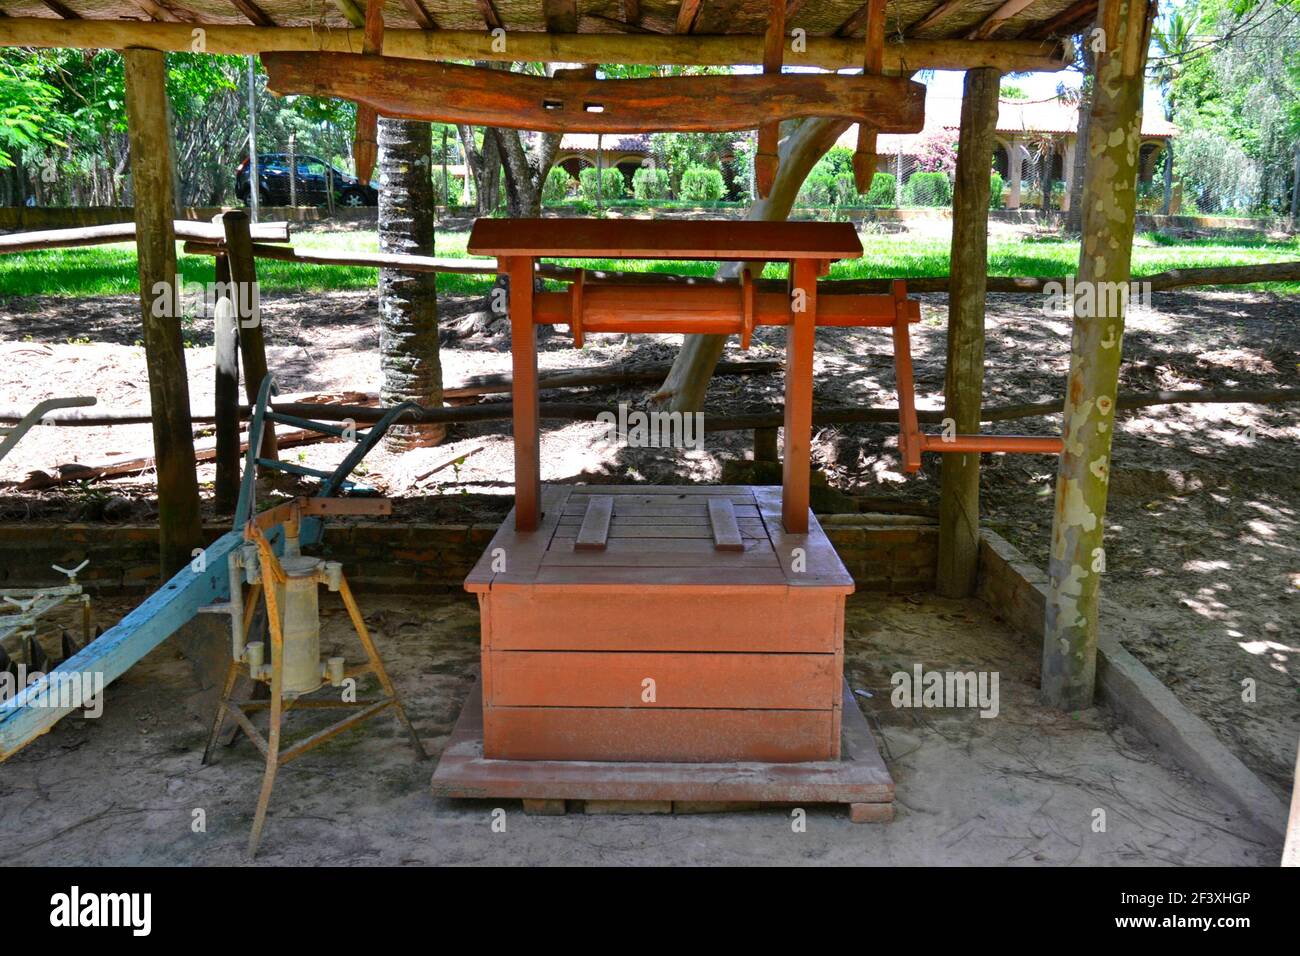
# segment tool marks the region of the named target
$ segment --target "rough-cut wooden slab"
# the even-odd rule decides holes
[[[665,708],[719,708],[795,710],[826,710],[836,698],[839,679],[835,654],[620,652],[598,651],[495,651],[491,652],[492,687],[489,704],[501,707],[566,707],[625,708],[650,712]]]
[[[729,762],[725,763],[548,761],[492,760],[482,756],[482,691],[477,684],[470,694],[432,778],[433,796],[456,798],[511,798],[533,800],[602,800],[706,802],[711,803],[892,804],[895,786],[862,713],[844,684],[840,755],[839,760],[793,763]],[[884,810],[874,813],[859,810],[858,817],[887,817]]]
[[[744,551],[747,545],[741,536],[734,507],[730,499],[718,498],[709,501],[708,507],[713,543],[716,550],[725,551]]]
[[[713,131],[752,129],[759,125],[812,116],[865,120],[884,132],[919,132],[924,122],[924,86],[904,78],[828,73],[688,76],[617,80],[541,77],[446,63],[387,57],[305,52],[265,52],[261,57],[268,74],[268,88],[277,93],[346,98],[389,117],[556,132],[633,133],[652,131]]]
[[[587,498],[585,514],[573,544],[573,549],[582,551],[591,550],[602,551],[606,548],[613,508],[613,497],[608,495],[594,495]]]

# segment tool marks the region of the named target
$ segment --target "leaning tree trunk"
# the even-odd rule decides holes
[[[442,380],[439,353],[436,299],[436,274],[381,269],[379,283],[380,349],[383,378],[379,397],[385,406],[411,401],[427,406],[442,405]],[[435,200],[432,178],[432,146],[430,123],[380,118],[378,126],[379,163],[381,182],[378,216],[380,252],[432,256],[434,252],[434,222]],[[398,449],[439,443],[445,435],[445,425],[398,424],[390,428],[385,440],[389,448]]]
[[[802,120],[780,143],[778,172],[769,196],[752,203],[746,219],[756,221],[782,221],[787,219],[797,194],[810,170],[851,124],[839,119],[816,118]],[[685,339],[668,375],[654,398],[674,411],[698,411],[703,405],[708,383],[726,344],[727,336],[713,335],[688,335]],[[740,275],[742,263],[730,262],[720,266],[719,276],[733,278]]]

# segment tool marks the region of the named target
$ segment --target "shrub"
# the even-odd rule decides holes
[[[896,177],[891,173],[876,172],[865,200],[865,205],[872,207],[893,207],[895,203]]]
[[[601,170],[600,189],[600,198],[604,201],[611,201],[621,198],[627,194],[626,182],[621,171],[615,167],[608,167]],[[581,170],[580,177],[580,190],[583,198],[594,202],[597,198],[597,170],[593,167],[588,167]]]
[[[916,172],[905,184],[903,196],[906,205],[938,207],[950,206],[952,198],[951,185],[946,174],[939,172]]]
[[[690,201],[701,202],[714,202],[720,200],[724,193],[724,181],[720,171],[697,165],[689,168],[683,173],[680,191],[680,198]]]
[[[567,171],[560,167],[553,167],[548,173],[542,189],[542,203],[554,203],[565,199],[574,185],[574,181]]]
[[[634,172],[632,185],[634,198],[641,200],[662,200],[670,197],[670,177],[668,171],[657,167],[642,166]]]
[[[1003,207],[1002,194],[1005,184],[1003,178],[998,172],[994,171],[990,177],[990,191],[989,208],[994,209],[999,209]]]

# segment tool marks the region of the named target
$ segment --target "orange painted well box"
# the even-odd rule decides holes
[[[717,486],[707,487],[546,485],[542,489],[541,521],[535,531],[517,531],[514,513],[506,519],[465,583],[479,598],[482,618],[483,756],[501,759],[706,762],[745,761],[784,762],[833,760],[840,758],[844,603],[854,584],[810,512],[807,534],[785,533],[780,487]]]

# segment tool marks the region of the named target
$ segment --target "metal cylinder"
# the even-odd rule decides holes
[[[283,639],[282,692],[283,697],[295,697],[315,690],[322,685],[320,650],[320,625],[318,605],[318,574],[320,558],[298,556],[285,558],[280,562],[286,575],[285,584],[277,586]]]

